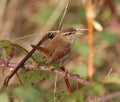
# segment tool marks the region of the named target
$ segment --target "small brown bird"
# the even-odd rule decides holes
[[[76,30],[73,28],[67,28],[60,30],[58,33],[54,34],[51,33],[50,37],[48,38],[50,38],[48,43],[46,44],[43,43],[41,46],[37,46],[33,45],[32,46],[37,48],[45,57],[47,61],[47,63],[51,62],[55,62],[59,63],[63,71],[65,71],[64,67],[63,66],[64,61],[66,60],[71,51],[75,37]],[[72,89],[67,78],[68,77],[65,77],[65,81],[67,85],[68,90],[71,94],[72,90]]]

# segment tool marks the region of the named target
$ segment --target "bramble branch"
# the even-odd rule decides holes
[[[32,69],[37,70],[41,70],[51,72],[59,75],[63,77],[66,75],[67,77],[72,79],[84,85],[90,84],[88,83],[90,82],[85,79],[81,77],[77,74],[69,73],[70,72],[65,73],[63,70],[59,69],[59,70],[52,66],[48,66],[50,67],[44,65],[40,65],[36,67],[36,65],[28,64],[24,64],[23,67],[24,68],[28,70]],[[9,62],[8,67],[17,68],[15,67],[19,64],[15,63],[10,63]],[[1,67],[6,66],[4,64],[2,65],[0,65]]]

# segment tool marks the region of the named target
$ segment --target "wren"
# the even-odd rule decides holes
[[[74,42],[76,30],[73,28],[66,28],[64,29],[63,29],[56,33],[52,33],[49,35],[49,39],[48,39],[45,41],[49,40],[47,44],[44,43],[40,46],[38,46],[32,45],[33,48],[35,48],[41,52],[45,57],[47,61],[47,63],[54,62],[56,62],[60,64],[61,68],[64,72],[66,71],[63,64],[64,62],[68,57],[70,53]],[[67,77],[66,75],[64,78],[64,79],[66,83],[68,90],[71,94],[72,90],[72,89]]]
[[[73,28],[66,28],[59,31],[59,32],[55,34],[51,34],[49,38],[50,38],[49,42],[46,44],[43,43],[41,46],[37,46],[33,45],[32,46],[37,48],[45,57],[47,61],[47,63],[52,62],[56,62],[60,64],[61,66],[63,63],[67,58],[70,53],[74,42],[76,30]]]

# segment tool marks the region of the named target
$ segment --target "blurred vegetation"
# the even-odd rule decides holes
[[[69,80],[74,90],[73,94],[68,94],[66,86],[64,82],[63,77],[59,76],[57,79],[57,84],[56,93],[54,93],[55,89],[54,84],[55,86],[55,74],[43,71],[31,70],[26,70],[20,69],[19,75],[24,85],[24,87],[20,85],[17,78],[13,78],[9,86],[0,92],[0,102],[90,102],[94,101],[101,96],[104,96],[115,92],[120,90],[120,69],[119,71],[120,63],[120,4],[120,0],[91,0],[93,4],[94,8],[94,13],[95,17],[93,22],[94,32],[93,31],[94,37],[94,60],[95,74],[92,82],[88,85],[82,85],[73,80]],[[0,60],[0,64],[4,63],[6,66],[8,62],[14,62],[19,63],[20,61],[27,53],[31,48],[31,44],[38,42],[44,34],[46,32],[50,30],[57,30],[66,5],[68,0],[0,0]],[[83,36],[78,36],[75,42],[73,51],[69,60],[65,67],[69,72],[78,74],[86,79],[89,77],[87,73],[88,65],[89,50],[89,45],[88,41],[90,40],[88,36],[88,31],[83,31]],[[76,29],[80,29],[82,28],[87,29],[86,6],[89,0],[70,0],[66,14],[63,20],[63,27],[72,27]],[[32,56],[26,63],[35,64],[44,63],[43,56],[39,52],[35,52]],[[0,72],[0,87],[2,84],[3,80],[11,71],[6,67],[0,67],[1,71]],[[120,102],[120,97],[112,99],[108,102]]]

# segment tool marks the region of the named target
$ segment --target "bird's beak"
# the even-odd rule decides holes
[[[86,31],[90,29],[76,29],[76,35],[83,35],[83,33],[81,32]]]
[[[90,29],[76,29],[76,31],[85,31]]]

